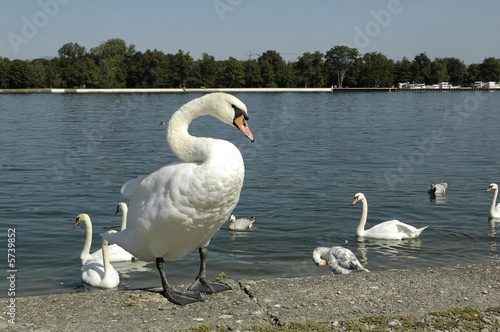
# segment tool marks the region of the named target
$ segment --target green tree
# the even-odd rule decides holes
[[[207,54],[208,53],[203,53],[201,61],[199,61],[199,66],[200,86],[210,87],[214,87],[216,83],[218,68],[214,56]]]
[[[449,82],[449,77],[447,69],[447,63],[446,59],[438,58],[437,58],[431,63],[430,78],[430,82],[428,83],[435,84],[442,82]]]
[[[244,62],[245,87],[247,88],[251,88],[260,87],[262,83],[259,64],[258,64],[257,60],[253,59],[251,59]]]
[[[384,55],[377,52],[365,53],[362,58],[361,73],[359,80],[359,85],[366,87],[389,87],[393,85],[394,79],[394,62],[390,60]]]
[[[290,87],[292,80],[292,76],[293,74],[290,67],[288,66],[279,53],[273,50],[268,50],[258,57],[258,61],[264,86],[267,87]]]
[[[8,58],[4,58],[0,57],[0,89],[4,89],[9,88],[9,77],[10,61]]]
[[[412,81],[412,63],[405,57],[403,57],[403,59],[395,63],[395,68],[394,73],[395,77],[394,84],[396,87],[398,83],[404,83]]]
[[[17,89],[20,88],[31,88],[35,85],[32,79],[34,74],[32,66],[28,62],[16,59],[11,62],[10,67],[8,73],[8,84],[9,88]]]
[[[447,71],[449,76],[449,81],[452,85],[463,86],[466,72],[467,69],[465,64],[460,60],[457,58],[450,57],[452,58],[444,58],[444,60],[446,60]]]
[[[230,57],[226,62],[223,70],[222,71],[222,75],[221,79],[222,79],[221,85],[230,88],[236,88],[245,86],[244,75],[244,68],[241,62],[234,58],[235,57]]]
[[[190,55],[189,52],[185,53],[180,49],[177,54],[175,54],[173,58],[172,69],[173,73],[172,74],[172,81],[173,87],[186,87],[186,83],[192,72],[193,63],[193,59]]]
[[[73,59],[77,58],[81,58],[85,56],[86,56],[86,54],[85,47],[81,46],[77,43],[65,43],[58,51],[58,56],[61,58]]]
[[[295,67],[297,75],[297,83],[301,86],[306,87],[320,87],[324,86],[324,68],[323,53],[317,51],[313,53],[306,52],[301,56],[299,57]]]
[[[466,69],[466,71],[464,77],[464,85],[467,86],[473,86],[475,81],[482,81],[480,71],[480,65],[478,64],[470,64]]]
[[[135,46],[132,44],[127,46],[124,40],[117,38],[110,39],[105,42],[101,42],[99,46],[90,49],[90,55],[95,61],[99,68],[99,77],[100,75],[99,87],[106,88],[121,88],[126,87],[127,82],[126,79],[127,72],[126,59],[133,57],[135,50]]]
[[[497,59],[493,57],[488,57],[490,58],[485,58],[481,64],[479,66],[480,73],[482,81],[487,82],[487,81],[498,82],[500,81],[500,59]]]
[[[417,83],[430,84],[431,80],[431,61],[428,57],[424,51],[415,57],[412,63],[412,71],[413,81]]]
[[[359,55],[359,53],[357,49],[343,45],[341,46],[336,46],[331,49],[326,53],[325,58],[325,64],[328,75],[330,79],[337,78],[337,83],[338,87],[342,87],[347,74],[352,66],[355,62]]]

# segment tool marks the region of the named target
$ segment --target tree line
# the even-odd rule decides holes
[[[52,59],[14,60],[0,57],[0,89],[30,88],[180,88],[220,88],[331,87],[390,87],[402,82],[433,84],[444,82],[460,86],[472,86],[475,81],[500,81],[500,59],[492,57],[485,58],[482,63],[466,65],[460,59],[451,57],[430,59],[425,52],[416,55],[412,61],[407,58],[395,61],[378,52],[360,54],[357,49],[346,46],[334,46],[325,53],[317,51],[304,53],[293,62],[286,62],[277,51],[269,50],[261,54],[256,59],[240,60],[230,56],[227,60],[217,60],[211,55],[204,53],[201,59],[194,60],[190,54],[181,50],[174,54],[166,54],[159,50],[136,51],[134,44],[127,45],[124,40],[116,38],[102,42],[88,51],[77,43],[66,43],[58,51],[58,56]]]

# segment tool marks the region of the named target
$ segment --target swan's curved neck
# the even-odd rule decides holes
[[[368,206],[366,198],[365,198],[361,200],[362,206],[362,213],[359,224],[357,228],[356,234],[359,236],[363,236],[364,231],[367,218]]]
[[[92,241],[92,225],[90,219],[86,220],[85,219],[86,233],[86,237],[84,246],[80,256],[80,259],[83,261],[85,258],[90,252],[91,245]]]
[[[102,243],[102,253],[103,257],[104,273],[104,278],[107,274],[109,270],[110,272],[110,263],[108,253],[108,242],[107,240],[103,238]]]
[[[173,114],[169,122],[167,132],[167,142],[174,154],[180,159],[185,162],[202,162],[208,157],[205,149],[202,148],[203,142],[211,139],[192,136],[188,133],[188,128],[191,122],[198,117],[208,115],[207,108],[197,99],[186,104]]]
[[[120,230],[122,231],[126,229],[127,219],[128,208],[123,206],[121,207],[122,217],[121,226]]]
[[[495,212],[496,204],[498,193],[498,189],[493,189],[493,194],[492,203],[490,209],[490,215],[493,215]]]

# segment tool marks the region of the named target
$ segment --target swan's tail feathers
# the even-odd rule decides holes
[[[317,247],[313,252],[312,259],[315,265],[318,266],[325,266],[328,264],[326,260],[325,261],[326,255],[327,251],[328,253],[329,248],[323,247]]]
[[[129,197],[132,196],[135,191],[138,187],[142,180],[147,177],[147,175],[143,175],[131,180],[130,180],[124,184],[121,188],[121,193],[125,196]]]
[[[427,226],[417,229],[417,231],[415,233],[415,237],[421,236],[420,235],[423,231],[424,230],[429,226],[427,224]]]

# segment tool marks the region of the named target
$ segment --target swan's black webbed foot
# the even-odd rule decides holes
[[[176,290],[170,287],[160,293],[171,302],[178,305],[186,305],[191,303],[200,302],[204,301],[199,292],[195,291],[184,291]]]
[[[176,290],[169,285],[166,278],[164,271],[164,267],[165,263],[163,257],[157,257],[156,260],[156,264],[161,278],[163,289],[161,293],[166,298],[173,303],[179,305],[185,305],[191,303],[204,301],[199,292],[192,290],[184,291]]]
[[[190,285],[188,289],[191,291],[195,291],[207,293],[214,293],[223,291],[232,290],[232,288],[224,283],[216,281],[207,281],[206,279],[202,278],[196,278],[196,280]]]

